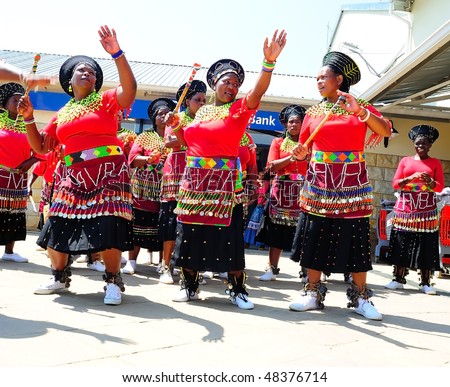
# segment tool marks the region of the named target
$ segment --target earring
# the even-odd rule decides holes
[[[68,91],[71,92],[72,92],[72,86],[73,85],[69,84]]]

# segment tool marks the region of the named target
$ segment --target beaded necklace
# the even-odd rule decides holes
[[[9,118],[8,113],[9,112],[5,111],[1,113],[0,114],[0,129],[2,130],[6,130],[11,131],[17,133],[26,134],[26,130],[25,125],[23,121],[23,117],[19,115],[19,117],[16,125],[16,121]]]
[[[327,114],[331,109],[334,105],[333,103],[325,101],[313,106],[307,110],[307,114],[312,117],[322,116]],[[334,114],[339,115],[356,115],[353,113],[351,113],[347,111],[339,106],[334,108]],[[366,101],[361,99],[357,99],[358,103],[363,107],[365,107],[369,105],[370,104]]]
[[[183,127],[191,124],[194,120],[192,117],[190,117],[185,111],[179,114],[181,122],[181,126]]]
[[[136,138],[135,143],[136,143],[146,150],[158,150],[162,151],[164,148],[164,142],[163,140],[156,131],[146,131],[141,134]]]
[[[232,102],[220,106],[212,105],[205,105],[201,108],[200,108],[195,117],[193,123],[218,120],[226,118],[229,116],[229,112]]]
[[[242,147],[248,146],[250,144],[250,140],[247,134],[248,133],[244,133],[243,137],[241,138],[240,145]]]
[[[298,142],[293,140],[290,138],[286,136],[283,141],[280,147],[280,150],[282,150],[288,153],[290,153],[293,149],[294,147],[298,145]]]
[[[97,111],[102,105],[102,95],[96,92],[92,92],[92,93],[83,99],[78,101],[73,98],[57,113],[57,118],[56,123],[59,124],[69,123],[78,118],[89,113]]]

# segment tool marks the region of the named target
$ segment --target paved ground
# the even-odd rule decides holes
[[[71,292],[63,295],[38,296],[33,294],[34,287],[49,278],[49,259],[41,252],[36,250],[36,233],[29,233],[26,242],[17,242],[15,251],[31,259],[27,264],[0,261],[0,365],[8,369],[16,367],[37,367],[43,372],[76,367],[143,368],[174,370],[179,368],[208,369],[260,370],[275,371],[282,369],[296,371],[306,367],[408,367],[413,374],[416,367],[433,367],[431,373],[427,371],[427,382],[450,365],[450,278],[434,278],[439,295],[431,296],[419,292],[417,273],[411,273],[404,291],[388,291],[382,286],[391,280],[391,267],[382,262],[376,263],[368,281],[375,294],[373,301],[384,317],[382,322],[369,321],[346,308],[345,284],[341,275],[332,275],[328,280],[328,290],[324,310],[299,313],[288,311],[288,304],[298,293],[300,286],[297,276],[299,267],[284,256],[280,262],[281,273],[276,281],[265,283],[257,280],[267,262],[267,251],[247,250],[248,289],[255,306],[253,311],[242,311],[227,301],[222,281],[218,279],[209,280],[200,293],[202,300],[188,303],[175,303],[170,300],[179,286],[159,284],[154,265],[145,265],[146,253],[138,258],[138,274],[131,276],[124,275],[127,287],[122,306],[104,306],[101,273],[87,269],[85,264],[74,264]]]

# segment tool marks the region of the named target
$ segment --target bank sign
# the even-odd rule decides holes
[[[250,123],[250,128],[255,130],[270,131],[278,131],[282,132],[284,129],[278,118],[279,114],[278,112],[262,111],[257,111],[257,114],[255,115]]]

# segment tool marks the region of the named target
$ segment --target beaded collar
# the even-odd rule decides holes
[[[93,92],[81,100],[77,101],[73,97],[57,114],[57,118],[56,123],[59,124],[69,123],[78,118],[89,113],[97,111],[102,105],[102,95],[96,92]]]
[[[322,102],[309,108],[307,111],[307,114],[312,117],[322,116],[327,114],[331,109],[334,105],[333,103],[325,101],[322,101]],[[354,115],[354,113],[351,113],[342,108],[338,106],[334,110],[334,114],[337,115]],[[370,104],[366,101],[361,99],[357,99],[358,103],[363,107],[365,107],[369,105]]]
[[[292,138],[286,137],[285,137],[279,149],[289,153],[293,150],[294,147],[298,145],[298,142],[291,139]]]
[[[243,137],[242,137],[240,142],[240,146],[243,147],[250,145],[250,140],[248,135],[246,134],[248,133],[244,133]]]
[[[194,119],[187,114],[186,115],[186,111],[183,111],[183,112],[179,114],[181,121],[181,126],[183,127],[191,124],[194,120]]]
[[[25,125],[23,121],[23,117],[19,115],[19,117],[16,125],[16,121],[9,118],[8,113],[8,111],[3,111],[5,112],[0,113],[0,129],[2,130],[6,130],[18,133],[25,134],[26,134],[26,130]]]
[[[205,105],[201,108],[200,108],[195,117],[193,123],[218,120],[226,118],[229,116],[230,106],[231,108],[232,103],[228,103],[220,106],[212,105]]]
[[[153,150],[157,150],[162,151],[164,148],[164,143],[163,139],[156,131],[150,130],[151,131],[146,131],[142,133],[136,138],[135,143],[141,146],[143,149],[153,151]]]

